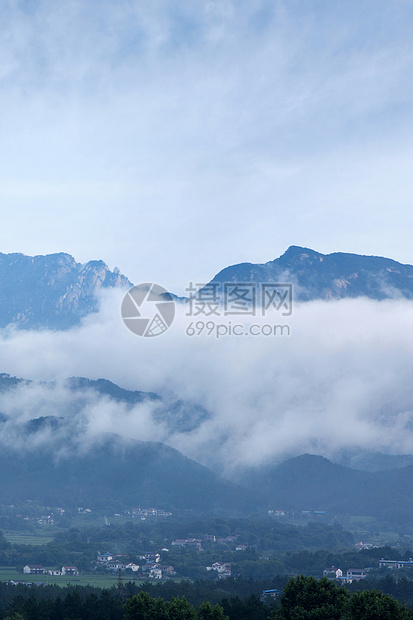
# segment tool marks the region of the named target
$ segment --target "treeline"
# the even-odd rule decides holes
[[[313,549],[322,547],[334,550],[348,548],[355,543],[352,533],[343,529],[341,525],[329,525],[311,522],[304,526],[279,523],[273,517],[251,519],[200,519],[193,521],[176,521],[169,519],[155,522],[141,521],[129,522],[122,526],[112,525],[101,527],[86,527],[81,529],[71,528],[56,535],[55,542],[64,545],[89,541],[89,544],[114,544],[124,550],[129,549],[133,552],[142,552],[151,544],[164,546],[165,540],[172,540],[176,538],[203,538],[204,534],[211,534],[220,539],[230,535],[238,535],[237,542],[263,550],[297,550],[303,548]],[[207,540],[202,545],[208,545]]]
[[[194,605],[185,595],[174,595],[169,599],[153,595],[142,589],[134,593],[133,583],[124,588],[107,590],[80,586],[61,588],[49,586],[39,587],[13,586],[0,585],[0,620],[230,620],[413,620],[413,613],[389,594],[373,589],[365,589],[352,592],[325,579],[317,580],[312,577],[299,576],[288,580],[280,597],[268,604],[253,594],[245,598],[237,596],[224,597],[219,604],[204,600]]]
[[[363,591],[373,589],[379,590],[386,594],[390,595],[409,608],[413,610],[413,582],[412,580],[400,575],[400,571],[396,571],[395,574],[392,570],[392,574],[388,574],[382,577],[370,577],[359,582],[355,582],[347,587],[350,592]]]
[[[71,565],[75,565],[84,570],[91,570],[91,561],[97,558],[93,551],[85,545],[79,550],[69,549],[55,541],[42,545],[33,545],[13,544],[7,541],[2,531],[0,531],[0,566],[11,566],[22,567],[27,564],[42,564],[46,566],[52,566],[62,564]]]
[[[204,584],[186,583],[180,588],[171,582],[163,591],[163,597],[153,592],[149,593],[145,587],[138,588],[132,583],[125,584],[122,588],[100,589],[87,586],[69,586],[62,588],[55,586],[32,586],[0,584],[0,619],[27,620],[126,620],[132,619],[145,620],[233,620],[266,620],[275,605],[264,603],[256,593],[245,596],[234,595],[231,591],[257,589],[257,584],[239,584],[235,588],[207,589]],[[213,599],[219,598],[220,603],[209,600],[209,593],[213,594]],[[185,591],[188,597],[181,593],[181,589]]]
[[[297,552],[293,552],[285,554],[282,559],[285,574],[296,573],[316,576],[321,576],[324,569],[333,566],[340,568],[344,571],[350,568],[371,568],[375,571],[378,571],[378,563],[381,558],[392,560],[407,560],[413,555],[411,549],[402,553],[396,549],[387,546],[385,547],[375,548],[358,551],[354,549],[340,553],[336,553],[323,549],[312,551],[305,550]],[[382,572],[388,572],[388,569],[382,569]]]
[[[347,590],[326,579],[317,580],[312,577],[299,576],[290,580],[283,591],[278,609],[272,611],[269,617],[273,620],[406,620],[413,620],[413,614],[409,609],[387,594],[372,589],[351,593]]]

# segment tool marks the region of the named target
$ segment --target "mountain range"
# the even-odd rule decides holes
[[[70,254],[62,253],[32,257],[17,253],[9,254],[0,254],[0,328],[12,324],[20,328],[31,328],[66,329],[78,324],[87,315],[98,310],[97,294],[101,288],[131,288],[133,283],[116,268],[112,272],[102,260],[93,260],[83,264],[76,262]],[[212,278],[211,283],[293,283],[294,300],[303,302],[321,299],[326,300],[361,297],[378,300],[393,298],[413,299],[413,266],[402,264],[387,258],[344,253],[322,254],[311,249],[291,245],[281,257],[263,264],[243,263],[227,267]]]
[[[98,402],[101,397],[105,397],[110,401],[122,404],[129,408],[137,404],[148,403],[152,405],[151,409],[154,421],[158,424],[163,424],[168,429],[174,432],[189,433],[210,418],[210,413],[199,404],[187,401],[171,399],[152,392],[147,392],[136,390],[127,390],[106,379],[93,380],[83,377],[71,377],[65,381],[63,387],[67,389],[71,395],[70,399],[66,397],[66,401],[60,404],[64,416],[74,418],[78,414],[87,398],[91,396]],[[41,385],[52,390],[56,386],[55,382],[38,382],[25,380],[17,377],[12,377],[6,373],[0,373],[0,421],[5,418],[1,410],[2,395],[12,395],[15,388]]]
[[[335,463],[323,457],[307,454],[278,463],[244,470],[237,480],[224,479],[220,474],[186,457],[177,450],[162,443],[126,439],[115,434],[101,433],[90,437],[76,406],[63,412],[27,419],[27,415],[19,416],[18,406],[13,406],[13,415],[0,413],[0,440],[2,447],[0,454],[0,504],[18,504],[27,499],[46,505],[74,507],[85,505],[102,511],[123,506],[146,505],[169,509],[222,514],[249,514],[270,509],[292,512],[311,511],[326,511],[330,514],[371,516],[397,523],[409,522],[413,507],[413,497],[410,490],[413,486],[413,457],[406,455],[402,457],[374,454],[369,464],[376,471],[364,471]],[[78,377],[67,380],[67,386],[79,401],[91,394],[131,406],[147,402],[158,404],[167,422],[174,420],[177,406],[190,413],[191,403],[168,403],[155,393],[126,390],[107,380],[94,380]],[[2,373],[0,377],[0,412],[4,401],[10,402],[17,390],[32,383]],[[188,420],[183,418],[184,431]],[[195,420],[200,413],[196,409]]]
[[[205,511],[252,512],[258,509],[323,510],[334,513],[371,515],[404,521],[413,511],[413,455],[349,454],[337,455],[337,463],[314,455],[303,455],[284,462],[245,471],[237,482],[222,479],[218,472],[212,471],[162,443],[125,440],[116,435],[102,434],[83,451],[74,439],[83,433],[76,424],[81,420],[79,403],[91,394],[130,407],[140,404],[150,404],[153,419],[172,432],[190,433],[210,418],[210,413],[198,404],[176,400],[171,401],[158,393],[126,390],[104,379],[93,380],[82,377],[71,377],[64,387],[73,395],[64,412],[54,411],[13,420],[2,409],[2,395],[9,397],[13,390],[28,382],[0,373],[0,436],[2,447],[0,458],[2,477],[0,484],[0,503],[15,503],[31,497],[47,504],[80,505],[86,497],[94,506],[144,504]],[[98,291],[105,288],[129,289],[133,283],[117,269],[111,271],[101,260],[81,264],[68,254],[60,254],[30,257],[20,254],[0,254],[0,328],[10,325],[28,329],[67,329],[76,325],[85,317],[98,310]],[[413,267],[385,258],[339,253],[324,255],[310,249],[291,246],[281,257],[264,264],[245,263],[228,267],[217,274],[211,283],[293,283],[295,300],[302,302],[362,297],[378,300],[393,298],[413,299]]]
[[[92,380],[81,377],[70,378],[64,385],[72,397],[50,409],[50,415],[28,418],[26,406],[18,397],[23,389],[55,389],[53,383],[27,381],[2,373],[0,377],[0,470],[2,474],[0,482],[0,504],[19,504],[27,499],[43,505],[75,507],[85,505],[95,509],[104,509],[136,505],[165,507],[176,509],[212,512],[216,510],[236,512],[249,510],[248,492],[240,486],[224,480],[215,472],[186,457],[178,451],[160,442],[132,440],[113,433],[90,431],[82,406],[88,398],[100,410],[108,400],[123,404],[138,415],[139,411],[132,407],[148,402],[154,404],[158,420],[167,424],[173,418],[177,426],[191,431],[191,404],[180,401],[167,401],[155,393],[126,390],[107,380]],[[4,413],[5,400],[15,402],[11,413]],[[199,407],[195,407],[194,418],[208,413]]]
[[[58,442],[23,452],[3,447],[0,456],[2,479],[0,485],[0,505],[19,504],[27,500],[46,506],[61,506],[74,509],[79,505],[103,511],[122,507],[144,506],[212,513],[216,511],[229,514],[246,513],[252,505],[247,490],[222,479],[213,471],[186,457],[176,450],[162,443],[133,441],[127,442],[114,435],[107,435],[102,441],[90,446],[90,450],[83,452],[74,452],[57,458]],[[33,435],[42,431],[46,425],[56,430],[59,422],[54,418],[38,420],[36,424],[26,427],[26,433]]]

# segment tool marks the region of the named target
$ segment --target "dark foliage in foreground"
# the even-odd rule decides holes
[[[249,592],[262,588],[262,584],[249,580],[227,580],[221,583],[203,582],[168,583],[155,585],[145,584],[139,588],[131,583],[124,584],[121,588],[101,589],[85,586],[68,587],[11,585],[0,583],[0,620],[317,620],[413,620],[413,613],[389,594],[373,589],[367,589],[368,583],[358,584],[353,592],[326,579],[318,580],[312,577],[299,576],[288,580],[280,578],[273,581],[272,586],[285,589],[278,600],[263,601],[258,594]],[[397,583],[390,579],[383,579],[383,585],[397,589]],[[212,600],[220,597],[220,604]]]

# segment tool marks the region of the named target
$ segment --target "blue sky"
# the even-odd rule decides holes
[[[119,268],[134,282],[153,280],[178,292],[183,290],[189,280],[207,281],[224,266],[242,261],[263,262],[277,257],[291,244],[308,246],[322,252],[343,251],[383,255],[412,264],[413,128],[412,44],[413,3],[409,1],[275,1],[187,0],[140,2],[132,0],[89,2],[84,0],[24,2],[5,0],[0,5],[0,157],[1,251],[34,254],[67,251],[83,262],[98,257]]]

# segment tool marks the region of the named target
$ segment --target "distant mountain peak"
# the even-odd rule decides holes
[[[323,256],[322,254],[310,248],[302,247],[303,246],[290,245],[281,257],[293,257],[304,254],[310,255]]]
[[[393,298],[413,299],[413,266],[402,264],[388,258],[339,252],[328,254],[323,254],[311,249],[292,245],[278,258],[263,264],[242,263],[225,268],[214,277],[212,282],[257,283],[293,283],[295,301],[326,300],[363,297],[378,300]]]
[[[279,258],[274,260],[267,264],[275,263],[277,262],[281,265],[288,265],[290,266],[307,264],[310,265],[315,262],[322,263],[326,255],[320,253],[311,249],[298,246],[290,246]]]
[[[0,328],[12,324],[25,328],[35,328],[46,327],[54,329],[64,329],[78,324],[83,317],[98,310],[98,301],[96,295],[100,288],[130,288],[133,284],[117,269],[113,271],[101,260],[92,260],[86,263],[78,263],[71,254],[63,253],[45,255],[27,256],[21,253],[4,254],[0,252]]]

